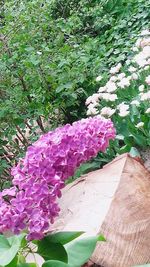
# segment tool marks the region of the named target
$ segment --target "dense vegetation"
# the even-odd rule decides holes
[[[24,0],[20,1],[6,0],[1,5],[1,12],[0,55],[0,143],[1,147],[0,152],[1,159],[0,168],[0,172],[1,182],[10,179],[9,169],[23,154],[29,144],[38,138],[39,134],[66,123],[70,123],[85,116],[86,114],[85,102],[88,96],[97,91],[98,87],[95,78],[102,73],[107,77],[109,68],[120,61],[123,65],[130,53],[130,49],[138,37],[140,31],[149,27],[150,16],[149,12],[150,6],[150,0],[112,0],[104,1],[94,0],[68,1],[58,0],[46,1],[36,0],[28,1]]]

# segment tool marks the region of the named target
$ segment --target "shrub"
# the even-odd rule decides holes
[[[111,117],[117,129],[118,139],[123,141],[126,146],[127,152],[133,146],[148,147],[150,144],[150,92],[149,88],[150,84],[150,77],[149,73],[150,69],[150,32],[147,30],[143,30],[141,33],[139,38],[136,43],[133,47],[129,59],[123,65],[120,63],[114,67],[111,68],[109,72],[109,80],[106,82],[105,78],[101,77],[97,77],[97,81],[102,84],[101,85],[97,93],[87,98],[86,103],[88,107],[87,115],[95,114],[99,114],[104,117]]]
[[[28,1],[24,0],[20,1],[6,0],[1,3],[1,12],[0,57],[0,93],[1,97],[0,104],[0,140],[1,148],[0,153],[1,159],[0,174],[2,183],[11,179],[9,172],[10,168],[18,158],[23,156],[28,145],[37,139],[39,135],[39,131],[46,132],[52,128],[56,128],[60,124],[70,123],[85,116],[85,99],[96,91],[96,85],[95,76],[105,72],[106,76],[109,68],[114,64],[125,61],[132,45],[136,40],[141,28],[148,27],[149,23],[149,16],[150,0],[123,0],[93,1],[85,0],[64,2],[63,0],[45,1],[36,0]]]

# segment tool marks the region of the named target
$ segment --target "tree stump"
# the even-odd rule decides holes
[[[123,154],[108,164],[104,166],[104,168],[90,173],[78,179],[64,188],[62,193],[62,197],[59,202],[61,210],[60,215],[53,226],[53,230],[58,231],[85,231],[86,236],[94,235],[100,233],[104,235],[106,239],[106,242],[98,242],[97,246],[91,260],[95,266],[114,267],[128,267],[149,262],[150,262],[150,253],[149,249],[150,245],[150,172],[141,164],[140,160],[133,158],[127,154]]]

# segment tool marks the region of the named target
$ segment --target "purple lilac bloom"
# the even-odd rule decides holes
[[[56,199],[61,196],[61,190],[65,184],[65,180],[74,174],[76,169],[80,166],[80,164],[96,156],[99,151],[105,151],[109,144],[109,140],[115,138],[115,130],[111,121],[97,116],[96,117],[84,119],[73,123],[72,125],[68,124],[62,127],[57,128],[53,131],[47,133],[40,137],[38,141],[29,146],[24,159],[21,159],[17,166],[13,167],[12,171],[13,179],[13,187],[2,192],[0,196],[0,232],[11,231],[16,234],[20,233],[23,229],[28,232],[28,240],[39,239],[43,237],[45,231],[49,229],[51,223],[53,223],[56,216],[58,216],[60,210]]]

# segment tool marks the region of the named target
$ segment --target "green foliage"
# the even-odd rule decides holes
[[[69,267],[69,265],[63,262],[59,261],[51,260],[49,260],[45,262],[42,266],[43,267]]]
[[[59,243],[63,245],[64,245],[70,242],[78,237],[84,233],[85,232],[56,232],[58,233],[53,233],[45,237],[47,238],[44,239],[48,240],[53,243]]]
[[[140,154],[132,147],[145,148],[150,145],[149,138],[150,140],[150,125],[149,92],[149,72],[150,68],[147,59],[149,58],[150,52],[149,32],[139,34],[138,40],[129,54],[129,58],[123,65],[120,63],[116,66],[110,69],[109,76],[106,83],[105,76],[101,75],[99,83],[101,86],[96,94],[94,94],[88,98],[86,102],[88,106],[88,115],[99,114],[107,118],[111,118],[114,123],[117,133],[115,142],[108,148],[106,158],[108,161],[109,155],[113,155],[112,147],[116,155],[116,152],[120,154],[126,152],[130,152],[134,157]],[[140,63],[145,60],[144,65]],[[144,52],[147,51],[147,54]]]
[[[71,242],[64,246],[67,252],[68,256],[68,264],[73,267],[77,267],[81,266],[88,261],[88,260],[93,253],[97,242],[98,241],[98,237],[91,237],[82,239],[78,240],[75,240]]]
[[[97,241],[105,241],[104,236],[96,236],[87,238],[77,239],[84,232],[61,232],[52,234],[46,236],[41,240],[32,242],[37,245],[37,252],[46,262],[41,266],[46,267],[50,266],[53,267],[78,267],[85,263],[91,256],[95,248]],[[11,267],[31,267],[38,266],[34,263],[26,263],[23,255],[27,253],[32,252],[31,245],[24,241],[25,234],[20,234],[20,235],[7,238],[0,234],[0,266]]]
[[[68,257],[66,251],[61,243],[54,243],[50,241],[48,237],[45,237],[45,238],[38,242],[38,254],[42,256],[45,260],[57,260],[62,261],[67,263],[68,261]]]
[[[34,263],[21,263],[16,266],[18,267],[36,267],[38,266]]]
[[[21,234],[17,236],[13,236],[8,238],[4,237],[6,236],[0,235],[0,264],[4,266],[8,265],[8,266],[12,266],[14,265],[14,261],[16,261],[16,259],[14,260],[15,257],[18,252],[19,249],[21,245],[23,239],[25,235],[23,234]],[[10,264],[11,262],[11,265]]]
[[[39,134],[66,122],[71,122],[85,116],[85,99],[95,91],[97,86],[94,78],[100,73],[106,72],[106,79],[109,67],[118,62],[124,62],[132,45],[135,41],[140,30],[149,26],[149,16],[150,0],[111,0],[91,1],[85,0],[64,2],[63,0],[44,1],[36,0],[27,1],[23,0],[19,1],[7,0],[2,2],[1,7],[0,62],[0,143],[1,147],[0,152],[1,162],[0,169],[1,185],[8,188],[10,184],[5,181],[11,179],[9,172],[10,168],[19,158],[23,156],[27,146],[38,138]],[[21,131],[22,135],[18,132],[17,125]],[[29,132],[26,138],[26,130]]]

